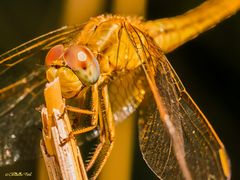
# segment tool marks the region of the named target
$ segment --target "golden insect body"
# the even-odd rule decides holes
[[[163,52],[169,52],[200,33],[208,29],[220,21],[236,12],[240,7],[240,2],[236,0],[226,0],[218,1],[212,0],[204,3],[197,8],[181,16],[175,18],[144,22],[136,18],[106,15],[90,19],[86,24],[73,27],[66,27],[52,32],[36,39],[2,55],[0,63],[7,68],[0,70],[0,75],[6,74],[11,67],[22,63],[27,58],[42,49],[50,49],[46,57],[47,73],[47,80],[52,81],[59,76],[63,97],[72,100],[82,100],[86,103],[90,102],[86,110],[79,107],[67,105],[66,110],[70,113],[85,114],[91,118],[86,119],[88,125],[81,128],[74,129],[69,136],[82,134],[99,128],[99,137],[93,153],[85,164],[89,179],[96,179],[108,157],[113,147],[115,133],[114,122],[126,119],[129,115],[138,110],[140,148],[144,159],[151,170],[161,179],[168,179],[174,177],[181,179],[229,179],[231,175],[229,160],[224,146],[210,124],[186,91],[178,77],[166,58]],[[42,84],[43,80],[33,81],[34,77],[43,77],[44,71],[39,70],[37,75],[31,74],[23,81],[16,79],[14,85],[8,85],[0,89],[3,99],[7,97],[7,93],[17,94],[18,87],[25,90],[31,85],[35,85],[31,92],[17,96],[21,99],[30,96],[30,100],[39,96],[33,94]],[[5,120],[9,119],[8,114],[19,104],[10,99],[10,105],[7,110],[0,114]],[[17,83],[27,81],[29,85]],[[229,7],[221,11],[222,6]],[[212,16],[212,19],[206,19],[206,16]],[[220,16],[214,16],[217,11]],[[19,52],[14,54],[15,50]]]

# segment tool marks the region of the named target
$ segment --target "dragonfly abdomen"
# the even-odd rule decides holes
[[[159,19],[158,20],[148,21],[143,24],[147,32],[152,36],[155,41],[164,52],[167,53],[175,49],[183,44],[188,41],[194,38],[203,32],[213,27],[218,23],[222,21],[233,14],[236,13],[240,6],[240,0],[208,0],[199,6],[181,15],[175,17]]]

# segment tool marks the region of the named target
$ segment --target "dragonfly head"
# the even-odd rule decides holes
[[[46,72],[48,81],[53,81],[57,77],[59,77],[62,91],[63,97],[67,98],[71,98],[77,95],[84,87],[92,85],[97,82],[100,75],[100,71],[98,62],[96,58],[89,48],[85,46],[77,45],[72,45],[66,48],[61,44],[57,45],[50,49],[46,57],[45,62],[48,68]]]

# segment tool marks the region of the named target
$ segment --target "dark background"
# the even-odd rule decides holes
[[[225,145],[231,159],[232,165],[232,179],[240,179],[239,163],[240,159],[239,121],[240,95],[239,91],[240,75],[240,13],[223,22],[219,25],[179,48],[167,56],[189,93],[204,113]],[[47,0],[35,1],[27,0],[17,1],[1,0],[0,5],[0,54],[20,44],[51,30],[61,27],[61,14],[63,6],[60,0]],[[147,14],[146,19],[154,19],[178,15],[198,5],[200,1],[194,0],[190,2],[186,0],[182,1],[176,0],[171,0],[167,1],[161,0],[152,0],[147,2]],[[146,167],[144,167],[140,170],[135,167],[145,163],[137,161],[141,159],[139,154],[135,156],[134,169],[138,169],[133,174],[134,177],[145,179]],[[110,12],[111,8],[111,1],[106,1],[106,5],[105,10]]]

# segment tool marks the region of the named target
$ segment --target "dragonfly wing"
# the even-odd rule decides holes
[[[19,160],[24,160],[31,159],[37,155],[38,151],[40,130],[40,113],[35,109],[44,103],[42,91],[45,83],[43,68],[42,71],[34,71],[27,76],[15,83],[13,87],[5,89],[0,92],[0,154],[0,166],[12,164]]]
[[[142,68],[138,68],[133,71],[126,73],[125,73],[112,81],[109,85],[109,95],[113,114],[115,122],[120,122],[124,120],[136,110],[143,99],[145,94],[145,88],[146,84],[143,83],[146,81],[144,81]]]
[[[72,41],[73,38],[80,32],[84,25],[76,25],[78,26],[63,27],[54,31],[53,31],[29,41],[0,55],[0,76],[1,80],[0,85],[0,90],[8,86],[13,83],[17,82],[18,80],[23,78],[33,71],[44,65],[44,61],[46,54],[46,50],[50,49],[53,46],[57,44],[66,44]]]
[[[140,107],[139,111],[138,124],[139,135],[140,147],[143,157],[147,164],[154,173],[161,179],[166,179],[174,175],[174,177],[182,177],[181,172],[179,168],[174,154],[172,141],[164,125],[160,119],[160,116],[154,99],[152,96],[148,96],[150,92],[146,92],[148,93]]]
[[[125,27],[128,32],[129,38],[136,50],[139,56],[139,61],[141,61],[145,76],[149,86],[146,90],[148,92],[140,108],[139,135],[140,146],[144,159],[148,165],[159,178],[167,179],[176,178],[182,179],[186,178],[199,179],[223,179],[230,178],[230,173],[227,154],[224,147],[211,126],[207,120],[186,92],[181,82],[160,49],[154,44],[151,38],[135,27],[129,25]]]
[[[1,75],[9,69],[17,64],[18,64],[26,60],[33,55],[41,50],[45,49],[45,50],[57,44],[63,43],[62,44],[70,42],[75,35],[79,33],[79,31],[83,28],[83,24],[79,25],[73,26],[66,26],[50,32],[31,40],[6,52],[1,55],[0,56],[0,75]]]
[[[40,113],[35,109],[44,103],[43,98],[43,89],[46,82],[45,76],[44,59],[46,54],[46,50],[57,44],[64,44],[69,42],[73,37],[77,35],[84,25],[77,25],[79,26],[64,27],[41,36],[19,46],[1,55],[0,56],[0,130],[0,166],[13,164],[16,161],[36,158],[36,154],[38,153],[39,139],[41,131],[38,129],[41,127],[40,122]]]

